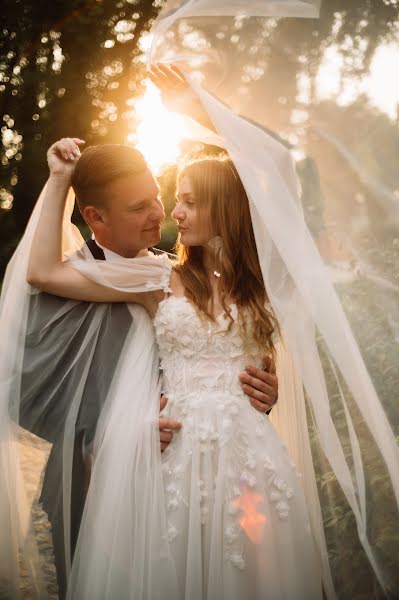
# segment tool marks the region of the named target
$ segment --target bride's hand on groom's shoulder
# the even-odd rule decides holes
[[[47,160],[50,172],[50,176],[57,176],[70,178],[76,166],[77,161],[81,154],[79,146],[85,143],[84,140],[77,138],[63,138],[53,144],[49,149],[47,153]]]

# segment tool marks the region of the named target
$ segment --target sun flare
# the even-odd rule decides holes
[[[128,136],[128,141],[134,142],[136,146],[143,154],[154,173],[158,174],[165,165],[175,162],[180,153],[180,145],[186,134],[184,118],[175,113],[169,111],[162,102],[160,92],[149,80],[145,82],[146,89],[143,97],[135,103],[135,110],[138,123],[136,133]]]
[[[336,45],[332,45],[325,50],[323,62],[320,66],[316,82],[318,97],[322,100],[334,98],[341,105],[348,105],[355,101],[363,93],[367,94],[371,103],[381,111],[386,113],[392,120],[396,120],[399,103],[399,79],[393,75],[396,71],[399,58],[399,43],[381,44],[376,50],[371,62],[369,74],[360,79],[349,77],[341,79],[345,56],[341,49]]]

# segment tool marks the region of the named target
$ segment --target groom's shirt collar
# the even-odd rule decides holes
[[[95,238],[94,234],[93,233],[92,238],[95,242],[97,246],[103,250],[104,254],[106,260],[112,262],[123,259],[124,257],[116,253],[101,245]],[[143,253],[144,255],[144,251],[143,249]]]
[[[97,246],[103,250],[106,261],[115,262],[116,260],[120,260],[121,256],[114,252],[103,246],[95,239],[94,235],[93,234],[92,238],[95,242]]]

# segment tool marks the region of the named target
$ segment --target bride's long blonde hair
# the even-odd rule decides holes
[[[278,328],[278,324],[270,308],[266,307],[268,297],[264,285],[256,247],[247,195],[233,162],[226,156],[195,160],[185,165],[178,174],[177,184],[188,175],[198,207],[199,215],[208,213],[213,235],[221,238],[220,264],[216,264],[220,275],[219,292],[222,306],[232,326],[233,321],[228,304],[228,299],[233,298],[237,306],[240,326],[246,336],[250,335],[261,351],[274,355],[272,336]],[[209,320],[215,320],[209,308],[212,297],[212,288],[203,264],[203,249],[199,246],[184,246],[178,241],[176,245],[177,263],[175,267],[185,287],[187,297]],[[248,316],[252,324],[250,332],[247,327]]]

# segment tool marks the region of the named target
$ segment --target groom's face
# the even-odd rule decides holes
[[[127,177],[113,182],[107,186],[107,204],[103,211],[101,232],[98,241],[110,249],[126,257],[133,257],[142,250],[159,243],[161,235],[161,224],[165,217],[162,203],[159,197],[159,187],[149,170],[141,174]]]

